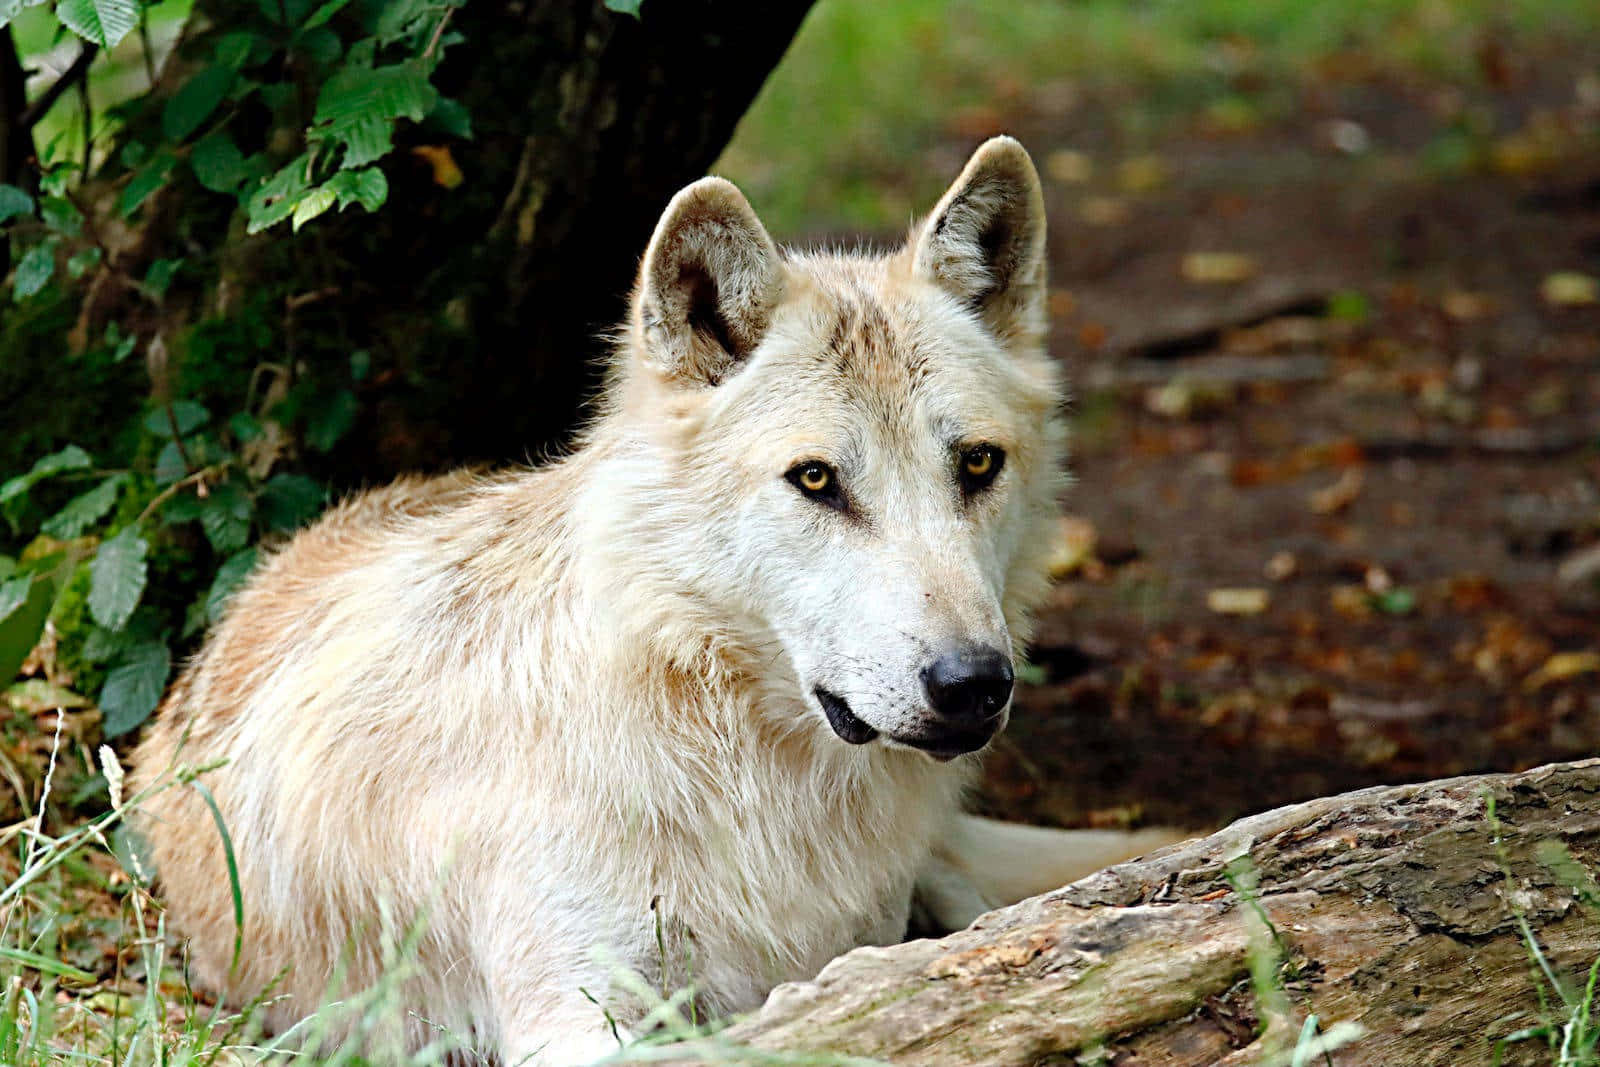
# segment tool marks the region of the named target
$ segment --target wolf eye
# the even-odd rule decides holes
[[[786,473],[785,478],[809,498],[842,510],[845,505],[839,486],[837,474],[828,464],[814,460],[799,464]]]
[[[961,454],[959,475],[963,493],[969,496],[988,488],[1003,468],[1005,457],[1004,451],[992,445],[981,445],[964,450]]]

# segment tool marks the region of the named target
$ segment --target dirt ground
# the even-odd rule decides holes
[[[1065,567],[1031,657],[1037,667],[990,767],[983,800],[996,813],[1056,824],[1174,823],[1200,827],[1287,802],[1367,785],[1530,766],[1600,750],[1600,585],[1575,574],[1600,543],[1600,306],[1591,287],[1600,271],[1600,84],[1592,53],[1573,48],[1490,78],[1482,100],[1463,101],[1415,84],[1332,77],[1310,90],[1293,117],[1241,132],[1187,125],[1152,153],[1121,155],[1107,121],[1116,101],[1055,114],[1019,107],[967,118],[947,153],[959,159],[967,136],[1009,127],[1025,139],[1046,171],[1053,232],[1054,346],[1073,384],[1074,474]],[[1491,116],[1495,135],[1451,139],[1464,113]]]

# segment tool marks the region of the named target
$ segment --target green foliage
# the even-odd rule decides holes
[[[29,396],[28,435],[0,441],[0,521],[0,629],[0,681],[13,678],[52,620],[69,680],[100,706],[107,737],[132,731],[153,712],[178,657],[248,579],[264,539],[282,538],[315,517],[328,500],[328,487],[304,468],[348,436],[361,410],[356,388],[371,370],[368,354],[285,357],[284,292],[250,287],[225,311],[189,313],[221,302],[198,291],[223,273],[217,226],[250,235],[287,223],[296,231],[349,207],[383,210],[390,190],[383,168],[408,126],[426,126],[434,137],[470,137],[468,115],[432,83],[440,59],[460,38],[448,28],[458,0],[242,0],[224,28],[195,13],[167,78],[123,98],[109,113],[118,146],[89,153],[55,136],[37,143],[38,168],[15,184],[0,184],[0,231],[11,251],[10,312],[0,318],[0,394]],[[58,0],[34,15],[54,19],[56,38],[81,37],[89,77],[149,36],[133,32],[158,10],[145,0]],[[188,236],[136,261],[103,240],[156,217],[152,206],[181,184]],[[33,382],[70,330],[73,366],[69,394],[36,392]],[[126,305],[101,325],[85,314],[84,295],[92,291],[126,293]],[[32,3],[0,0],[0,27]],[[288,251],[264,236],[257,245],[268,262]],[[127,404],[134,383],[157,400]]]

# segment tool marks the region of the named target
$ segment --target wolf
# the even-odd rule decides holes
[[[418,1046],[442,1027],[506,1064],[569,1065],[611,1053],[647,1009],[637,990],[689,982],[708,1013],[751,1010],[779,983],[810,978],[842,951],[903,940],[913,902],[939,928],[958,929],[989,908],[1055,887],[1169,837],[1017,828],[960,813],[984,748],[1005,725],[1031,612],[1043,598],[1066,447],[1057,366],[1046,353],[1046,225],[1039,176],[1021,144],[1003,136],[985,143],[903,247],[887,254],[781,251],[733,184],[706,177],[674,196],[651,237],[594,417],[569,455],[535,468],[406,479],[342,503],[259,566],[172,689],[135,757],[135,786],[150,789],[176,766],[199,768],[210,797],[188,787],[156,792],[138,824],[199,981],[236,1002],[273,989],[272,1024],[285,1027],[325,1001],[379,980],[386,965],[380,930],[417,921],[414,974],[404,983],[405,1041]],[[236,926],[227,852],[209,804],[228,829],[244,911]]]

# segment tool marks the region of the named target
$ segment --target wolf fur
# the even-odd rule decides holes
[[[203,800],[187,787],[156,794],[142,818],[172,921],[187,938],[198,978],[235,1001],[256,995],[281,975],[272,1016],[282,1026],[382,973],[381,927],[425,919],[405,997],[412,1045],[443,1025],[508,1063],[578,1064],[617,1048],[594,994],[625,1027],[644,1010],[615,976],[624,967],[654,988],[691,980],[707,1011],[749,1010],[777,983],[810,977],[843,950],[902,939],[916,882],[935,921],[957,928],[987,908],[1056,886],[1154,843],[1152,837],[1072,837],[959,816],[978,760],[915,748],[936,723],[919,673],[941,650],[975,643],[1018,651],[1041,596],[1065,448],[1056,367],[1045,353],[1045,222],[1038,176],[1020,144],[1000,137],[985,144],[904,248],[887,256],[780,252],[734,185],[708,177],[675,196],[652,237],[597,415],[570,456],[531,470],[406,479],[341,504],[260,566],[172,690],[136,758],[136,784],[147,787],[175,765],[216,767],[203,773],[232,837],[244,901],[243,954],[232,967],[235,926],[223,845]],[[967,499],[957,485],[961,449],[978,442],[1005,452],[995,484]],[[804,461],[826,462],[848,502],[840,508],[809,500],[785,474]],[[849,708],[856,744],[829,725],[819,687]]]

